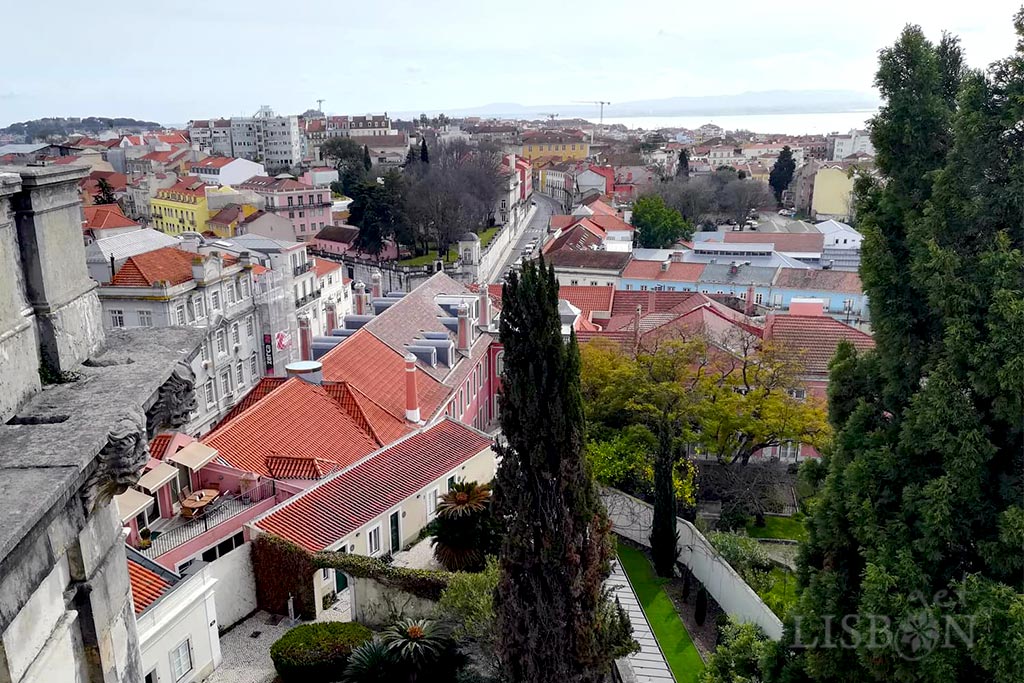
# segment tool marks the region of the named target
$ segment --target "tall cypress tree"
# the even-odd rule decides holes
[[[372,163],[369,150],[367,145],[364,145],[363,150],[363,155],[362,162],[365,170],[370,171],[372,167]]]
[[[894,48],[883,51],[878,81],[886,102],[872,128],[883,181],[863,196],[868,228],[862,272],[871,301],[877,348],[861,357],[846,347],[833,364],[829,406],[839,431],[824,488],[800,560],[801,582],[806,586],[789,632],[791,640],[809,647],[798,656],[783,656],[772,680],[863,681],[1018,681],[1024,679],[1024,433],[1024,353],[1020,343],[1024,328],[1024,128],[1024,10],[1015,18],[1019,39],[1016,53],[984,73],[964,71],[956,40],[946,35],[937,47],[909,27]],[[843,615],[852,615],[856,639],[837,628]],[[832,619],[832,647],[823,646]],[[887,646],[877,631],[894,638]],[[899,276],[909,291],[897,291]]]
[[[429,164],[429,153],[425,137],[421,138],[420,151],[420,161],[424,164]]]
[[[769,183],[775,196],[777,202],[781,207],[781,200],[782,194],[789,186],[792,180],[795,171],[796,165],[791,148],[787,145],[784,146],[769,175]]]
[[[609,523],[583,453],[584,414],[579,381],[580,360],[575,340],[563,341],[558,306],[558,286],[553,267],[527,262],[520,276],[514,272],[504,285],[499,337],[504,346],[504,370],[500,420],[506,444],[500,448],[501,462],[496,479],[494,506],[505,531],[500,554],[500,577],[495,600],[498,652],[506,679],[512,683],[566,683],[601,681],[621,645],[608,642],[608,603],[602,584],[609,574]]]

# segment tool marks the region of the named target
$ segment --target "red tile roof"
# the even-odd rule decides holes
[[[569,215],[551,215],[549,221],[549,230],[552,232],[569,227],[577,222],[581,217]]]
[[[153,571],[129,559],[127,563],[132,595],[133,607],[136,615],[141,613],[160,597],[171,585],[170,583]]]
[[[292,541],[313,552],[323,550],[453,470],[491,445],[490,439],[459,423],[446,419],[425,430],[416,433],[367,459],[349,470],[337,474],[302,494],[291,499],[265,517],[256,521],[257,527]]]
[[[231,203],[226,205],[215,214],[207,220],[209,224],[211,222],[220,225],[230,225],[244,218],[243,207],[235,203]]]
[[[132,227],[140,227],[137,223],[124,215],[120,207],[116,204],[108,204],[104,205],[93,205],[84,207],[85,221],[83,225],[84,230]]]
[[[219,456],[235,468],[267,476],[273,476],[267,462],[267,456],[285,456],[319,458],[343,466],[348,466],[378,448],[378,444],[323,387],[316,386],[298,378],[291,378],[254,405],[204,438],[202,442],[218,451]]]
[[[272,476],[276,479],[320,479],[340,469],[340,465],[331,461],[315,458],[271,455],[266,457],[265,462]]]
[[[822,251],[825,236],[820,233],[758,233],[729,231],[724,233],[724,243],[735,243],[774,244],[775,251],[786,252],[817,253]]]
[[[165,453],[173,438],[173,434],[163,433],[165,434],[158,434],[151,439],[149,443],[149,449],[150,457],[158,460],[162,460]]]
[[[810,316],[784,315],[777,314],[768,316],[765,332],[765,339],[773,341],[802,364],[806,373],[816,375],[827,375],[829,362],[833,356],[840,341],[844,339],[849,340],[858,351],[874,348],[875,344],[871,336],[826,315]]]
[[[190,168],[222,168],[236,160],[236,159],[232,157],[212,156],[200,161],[192,163]]]
[[[103,179],[110,185],[115,192],[124,192],[127,188],[128,179],[126,175],[112,171],[92,171],[87,177],[81,180],[79,186],[81,191],[90,194],[96,194],[99,190],[99,180]]]
[[[577,224],[563,231],[557,238],[546,243],[541,251],[545,254],[561,251],[580,251],[593,250],[604,242],[604,232],[588,221],[582,221]]]
[[[168,188],[158,190],[158,197],[164,197],[173,194],[181,194],[190,195],[202,198],[206,197],[206,186],[202,179],[194,176],[182,176],[174,185]]]
[[[633,231],[634,227],[624,221],[616,215],[612,215],[594,212],[596,213],[586,219],[606,231]]]
[[[322,357],[324,380],[347,383],[364,395],[374,397],[376,403],[394,418],[405,419],[405,370],[404,357],[365,329],[360,329]],[[451,390],[425,372],[419,371],[416,376],[421,415],[431,416],[446,399]]]
[[[670,262],[667,270],[662,270],[662,261],[649,261],[633,260],[627,265],[622,274],[622,278],[688,283],[696,283],[705,269],[705,263],[696,263]]]
[[[858,273],[832,270],[781,268],[775,283],[776,288],[784,288],[817,291],[826,291],[856,294],[862,294],[862,284]]]
[[[313,186],[303,183],[291,178],[277,178],[266,176],[254,176],[237,185],[238,189],[250,189],[259,192],[274,192],[303,191],[314,190]]]
[[[339,263],[320,258],[314,257],[314,269],[317,277],[322,277],[341,268],[341,264]]]
[[[111,281],[109,286],[138,287],[149,287],[160,281],[165,281],[172,285],[181,284],[192,280],[192,260],[195,255],[172,247],[165,247],[160,249],[130,257],[122,266]]]
[[[263,399],[275,389],[282,385],[289,378],[283,377],[264,377],[240,400],[218,424],[214,429],[218,428],[222,425],[226,424],[237,416]]]
[[[558,294],[560,299],[564,299],[580,310],[584,317],[590,320],[593,311],[611,312],[615,291],[612,286],[584,286],[560,285]]]

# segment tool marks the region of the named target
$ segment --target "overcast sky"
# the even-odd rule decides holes
[[[843,89],[870,91],[877,50],[893,41],[905,23],[918,23],[936,40],[944,28],[960,35],[971,65],[981,66],[1010,53],[1014,44],[1011,17],[1021,0],[860,0],[841,4],[820,0],[730,0],[726,2],[683,0],[523,0],[505,3],[428,0],[240,0],[83,3],[79,0],[4,1],[3,56],[0,60],[0,124],[45,116],[127,116],[178,124],[192,118],[249,114],[265,103],[282,113],[301,113],[322,98],[329,113],[433,110],[504,102],[540,104],[599,99],[615,102],[685,95],[715,95],[778,89]]]

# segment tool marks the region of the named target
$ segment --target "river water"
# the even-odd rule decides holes
[[[832,132],[846,133],[853,128],[863,128],[867,120],[875,114],[875,109],[849,112],[758,114],[740,115],[724,115],[613,117],[605,117],[604,124],[623,124],[630,128],[641,128],[649,130],[667,127],[678,127],[695,129],[706,123],[713,123],[727,130],[745,129],[758,133],[773,133],[794,135],[801,134],[826,134]]]

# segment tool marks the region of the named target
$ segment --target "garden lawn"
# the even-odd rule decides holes
[[[800,541],[806,540],[807,534],[803,524],[804,516],[799,514],[792,517],[765,516],[765,527],[757,527],[752,520],[746,526],[746,531],[749,536],[755,538],[786,539]]]
[[[668,581],[657,576],[646,556],[636,549],[620,544],[618,548],[618,556],[624,570],[629,578],[641,606],[677,683],[696,683],[705,667],[702,660],[663,586]]]
[[[437,257],[437,251],[435,249],[422,256],[402,260],[398,261],[398,265],[403,266],[420,266],[433,264]],[[456,249],[450,249],[444,263],[453,263],[458,257]]]
[[[486,248],[500,229],[500,226],[496,226],[482,231],[478,235],[481,241],[481,249]]]

